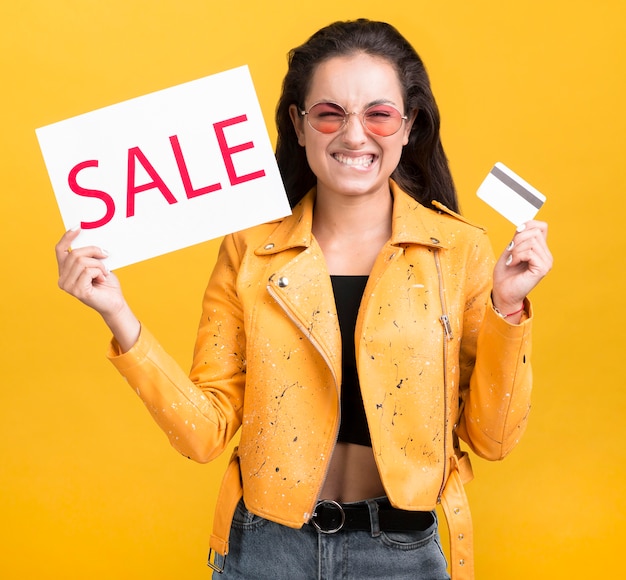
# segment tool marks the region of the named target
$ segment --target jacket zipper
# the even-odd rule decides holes
[[[437,502],[440,503],[446,481],[447,473],[448,469],[447,464],[447,427],[446,423],[448,419],[448,359],[448,342],[453,339],[452,329],[446,306],[444,283],[439,254],[439,249],[434,249],[434,257],[436,266],[439,285],[439,294],[442,314],[440,318],[444,331],[443,352],[443,370],[444,392],[444,456],[444,471],[442,481],[438,495]]]
[[[292,316],[291,312],[278,293],[275,292],[270,283],[267,287],[268,292],[300,331],[307,337],[313,346],[319,353],[332,373],[335,385],[335,390],[337,394],[337,401],[339,412],[341,412],[341,406],[338,391],[338,380],[333,365],[328,357],[317,341],[313,339],[312,335],[306,327],[302,325],[298,319]],[[309,518],[314,515],[315,505],[317,504],[323,483],[326,479],[330,466],[330,460],[335,450],[339,427],[339,421],[335,429],[335,433],[329,453],[326,459],[326,463],[318,490],[314,498],[308,514]]]

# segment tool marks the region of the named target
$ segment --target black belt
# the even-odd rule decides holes
[[[345,530],[372,531],[372,524],[369,507],[365,502],[357,504],[341,504],[332,500],[321,500],[316,506],[310,522],[319,532],[330,534]],[[392,508],[386,499],[383,503],[377,501],[377,510],[379,527],[379,531],[425,531],[436,521],[431,511],[409,511]]]

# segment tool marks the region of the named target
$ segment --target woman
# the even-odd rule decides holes
[[[331,24],[292,52],[277,112],[277,158],[294,211],[290,217],[225,237],[205,294],[192,371],[189,378],[163,350],[126,304],[115,276],[102,265],[104,253],[93,247],[70,250],[77,231],[67,231],[57,246],[61,287],[99,312],[115,336],[108,356],[137,392],[177,450],[202,463],[217,457],[241,426],[241,441],[225,476],[219,496],[211,546],[223,578],[449,578],[439,542],[435,506],[442,501],[451,531],[451,569],[453,578],[472,578],[471,523],[462,484],[472,477],[467,457],[459,448],[459,437],[483,458],[500,459],[514,447],[525,428],[530,402],[530,308],[527,295],[552,266],[544,222],[532,221],[519,229],[495,265],[485,232],[458,217],[456,195],[439,136],[439,115],[422,62],[407,41],[388,24],[362,20]]]

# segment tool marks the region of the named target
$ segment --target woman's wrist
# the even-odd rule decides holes
[[[509,312],[504,312],[502,311],[494,305],[494,310],[498,316],[499,316],[504,319],[506,319],[512,317],[516,315],[521,315],[525,308],[524,304],[522,304],[522,306],[513,311]]]
[[[118,312],[114,314],[103,316],[105,322],[111,331],[120,348],[121,352],[124,353],[131,349],[138,339],[141,331],[141,324],[127,304],[125,304],[123,308]]]
[[[525,299],[517,302],[505,302],[494,297],[492,292],[491,299],[493,308],[497,315],[506,320],[514,323],[520,320],[525,308]]]

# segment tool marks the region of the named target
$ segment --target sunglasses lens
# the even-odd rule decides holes
[[[401,127],[403,120],[401,113],[392,106],[381,104],[368,108],[362,115],[363,122],[368,131],[379,136],[390,136],[397,132]],[[322,133],[329,134],[339,131],[344,125],[348,114],[340,105],[330,102],[321,102],[312,106],[307,113],[308,122],[314,129]]]
[[[389,136],[397,132],[401,127],[403,119],[401,114],[398,110],[391,106],[385,105],[376,105],[369,108],[365,111],[363,116],[365,125],[371,132],[380,136]]]
[[[338,131],[343,125],[345,119],[346,113],[338,104],[322,102],[314,105],[308,112],[308,120],[312,127],[319,132],[329,134]]]

